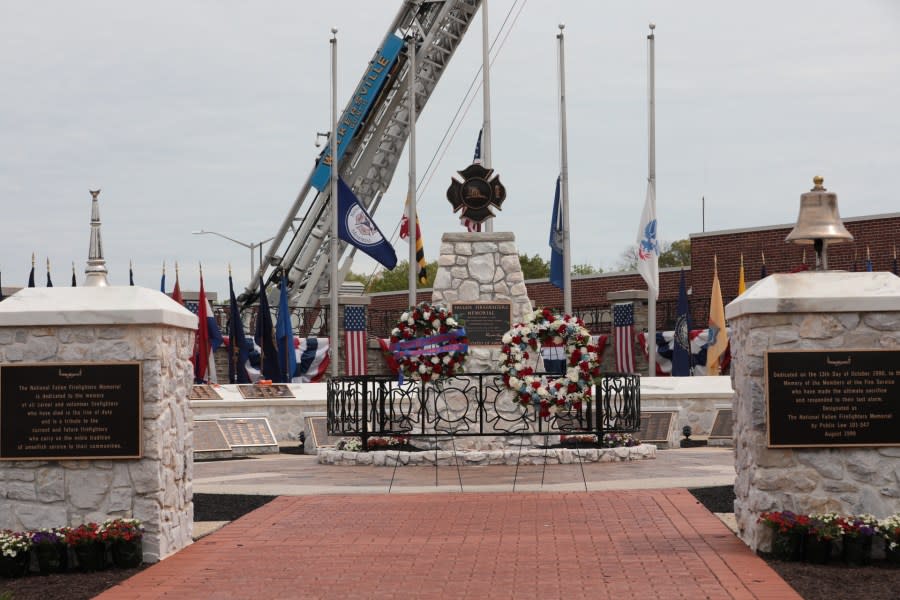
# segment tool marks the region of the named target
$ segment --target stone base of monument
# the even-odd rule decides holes
[[[322,448],[318,452],[318,463],[327,465],[356,466],[364,465],[393,467],[398,466],[427,466],[436,464],[440,466],[533,465],[550,465],[588,463],[593,462],[623,462],[656,458],[657,446],[649,444],[642,444],[634,447],[603,448],[534,448],[479,450],[447,450],[412,452],[386,450],[369,452],[353,452]]]

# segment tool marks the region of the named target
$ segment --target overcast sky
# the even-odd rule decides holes
[[[202,261],[207,289],[227,296],[227,264],[232,263],[238,294],[249,279],[249,250],[215,236],[190,234],[203,227],[252,244],[275,234],[315,160],[314,132],[329,130],[329,29],[339,27],[339,104],[342,109],[401,4],[400,0],[158,2],[146,3],[87,0],[76,2],[4,2],[0,22],[0,193],[0,270],[4,286],[26,284],[32,251],[36,252],[39,286],[49,256],[55,285],[68,284],[73,260],[81,283],[89,242],[90,189],[100,188],[104,249],[113,285],[127,285],[129,259],[134,261],[136,284],[158,289],[161,264],[166,261],[171,289],[175,260],[181,264],[182,288],[198,289],[197,263]],[[525,6],[494,63],[492,74],[493,163],[509,193],[494,230],[515,232],[520,252],[550,257],[547,242],[554,183],[559,169],[556,24],[566,22],[566,61],[573,262],[611,268],[635,237],[647,187],[647,24],[656,22],[657,148],[657,210],[660,238],[671,242],[701,230],[701,197],[706,196],[706,231],[795,222],[800,199],[815,174],[824,174],[826,187],[838,193],[842,217],[896,212],[900,148],[900,3],[893,0],[716,2],[490,0],[490,30],[496,34],[510,9]],[[422,175],[481,62],[481,18],[477,18],[417,123],[418,174]],[[442,232],[461,230],[444,195],[452,173],[469,165],[482,116],[479,94],[419,202],[427,258],[434,261]],[[375,219],[385,232],[393,232],[401,214],[407,184],[405,155]],[[356,261],[354,271],[369,272],[372,262]],[[394,243],[401,260],[408,255],[405,242]]]

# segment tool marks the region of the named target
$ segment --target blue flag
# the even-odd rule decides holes
[[[560,203],[560,177],[558,177],[556,184],[549,240],[549,244],[551,249],[550,272],[550,283],[558,288],[563,289],[564,285],[563,260],[563,222]]]
[[[677,314],[674,332],[672,364],[672,376],[688,376],[692,374],[692,360],[691,343],[689,335],[690,329],[690,311],[688,298],[686,290],[684,270],[681,270],[679,293],[677,305]]]
[[[291,314],[288,306],[287,277],[282,271],[281,286],[278,311],[276,322],[276,339],[277,343],[280,369],[282,376],[281,382],[290,383],[297,369]]]
[[[246,338],[239,308],[236,299],[231,275],[229,275],[230,307],[229,338],[229,384],[246,384],[251,382],[246,366],[251,345]]]
[[[281,380],[281,375],[270,309],[266,294],[265,285],[260,277],[259,286],[259,310],[256,322],[255,340],[260,349],[261,358],[260,363],[260,377],[276,382]]]
[[[339,237],[362,251],[377,261],[390,271],[397,265],[397,257],[393,248],[350,189],[342,179],[338,179]]]

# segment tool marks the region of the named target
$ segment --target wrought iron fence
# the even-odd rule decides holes
[[[534,408],[519,403],[512,392],[505,387],[500,373],[473,373],[448,378],[439,384],[410,381],[398,383],[396,378],[381,376],[345,377],[329,379],[327,389],[327,422],[329,435],[360,436],[366,451],[369,437],[397,435],[423,438],[441,436],[511,436],[593,434],[602,439],[603,434],[611,432],[632,433],[640,429],[640,380],[638,374],[612,373],[597,378],[594,400],[577,409],[559,411],[546,418],[536,416]]]

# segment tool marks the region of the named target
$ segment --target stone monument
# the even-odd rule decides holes
[[[739,535],[751,548],[768,550],[768,530],[756,520],[763,511],[788,510],[798,513],[872,514],[881,518],[900,511],[897,477],[900,466],[900,278],[888,272],[827,272],[827,244],[850,236],[839,222],[835,195],[827,193],[818,177],[815,188],[803,196],[800,220],[789,238],[816,244],[818,271],[771,275],[761,280],[725,308],[731,329],[735,456],[737,476],[735,510]]]
[[[193,518],[192,489],[193,448],[192,419],[188,397],[193,378],[190,360],[198,317],[160,292],[140,287],[108,286],[102,250],[97,192],[93,194],[90,253],[83,287],[26,288],[0,303],[0,490],[0,527],[18,530],[70,526],[117,517],[139,518],[144,524],[143,552],[145,562],[156,562],[191,543]]]

